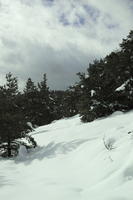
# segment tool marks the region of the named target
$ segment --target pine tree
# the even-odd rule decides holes
[[[33,126],[38,126],[42,125],[47,124],[54,120],[52,107],[49,93],[50,95],[49,89],[47,85],[47,81],[46,74],[43,75],[43,80],[36,86],[30,77],[29,80],[28,78],[24,91],[24,106],[25,114],[27,121],[32,123]]]
[[[132,90],[133,84],[133,31],[131,31],[125,40],[124,39],[120,45],[120,50],[113,52],[108,55],[103,59],[94,61],[89,67],[87,70],[87,75],[79,73],[80,80],[79,85],[81,88],[81,92],[82,94],[79,103],[79,112],[82,117],[81,119],[85,122],[89,121],[93,121],[95,119],[99,117],[106,116],[112,113],[117,110],[127,111],[133,108],[133,88]]]
[[[38,90],[31,78],[28,78],[28,79],[25,86],[24,91],[23,97],[24,103],[24,111],[25,117],[27,121],[28,122],[32,123],[34,127],[35,124],[36,126],[36,118],[38,111]]]
[[[65,91],[59,90],[51,90],[49,95],[50,101],[50,107],[52,111],[53,117],[54,120],[58,120],[64,117],[64,108],[63,101],[64,103],[63,99],[64,100]]]
[[[42,125],[50,123],[54,120],[53,105],[53,100],[54,99],[50,98],[50,93],[49,89],[47,85],[47,78],[45,73],[43,76],[43,80],[39,83],[38,84],[38,88],[39,92],[38,95],[39,106],[38,113],[38,125]]]
[[[75,86],[70,86],[64,93],[62,101],[63,109],[63,117],[71,117],[77,114],[78,114],[77,106],[79,97],[79,93],[78,95],[77,90],[76,84]]]
[[[16,140],[24,137],[28,137],[27,133],[32,130],[28,127],[28,126],[25,120],[23,113],[21,109],[18,105],[18,94],[19,96],[18,87],[17,78],[12,76],[12,74],[10,73],[6,75],[6,83],[0,90],[0,114],[1,112],[0,119],[1,128],[0,131],[0,153],[2,153],[2,155],[10,157],[16,155],[18,152],[19,145],[20,143]]]

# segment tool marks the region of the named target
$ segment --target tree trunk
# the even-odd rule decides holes
[[[7,149],[8,157],[11,157],[11,142],[9,137],[8,140],[8,145]]]

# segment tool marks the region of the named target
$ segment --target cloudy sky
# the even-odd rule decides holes
[[[29,76],[35,81],[41,80],[43,73],[47,73],[48,83],[51,89],[64,89],[77,80],[76,73],[85,71],[88,66],[88,63],[93,61],[96,58],[104,57],[107,54],[113,50],[117,50],[122,39],[122,38],[126,37],[129,32],[133,27],[133,0],[0,0],[0,85],[4,82],[5,73],[11,72],[19,78],[21,88],[22,87]]]

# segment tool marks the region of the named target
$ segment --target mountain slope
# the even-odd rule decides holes
[[[118,112],[105,119],[100,119],[90,123],[82,124],[78,116],[72,117],[74,118],[60,120],[48,125],[37,128],[33,134],[39,145],[35,150],[27,154],[26,150],[22,146],[19,155],[15,160],[0,160],[0,199],[9,200],[37,200],[35,199],[42,200],[89,200],[87,199],[96,200],[131,200],[133,195],[133,128],[133,112],[124,114]]]

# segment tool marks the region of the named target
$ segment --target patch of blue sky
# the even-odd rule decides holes
[[[130,0],[129,3],[129,8],[132,12],[133,10],[133,0],[132,1]]]
[[[84,25],[85,23],[85,18],[79,15],[77,15],[75,20],[73,21],[68,21],[70,20],[66,17],[68,16],[63,13],[60,17],[59,20],[62,25],[67,26],[73,26],[80,27]]]
[[[106,27],[111,30],[114,29],[115,29],[119,28],[119,25],[117,24],[106,24]]]
[[[84,25],[85,25],[86,20],[85,19],[84,17],[78,15],[76,19],[73,24],[75,26],[80,27]]]
[[[96,8],[90,5],[86,4],[82,6],[84,7],[82,8],[84,8],[86,12],[89,16],[91,19],[92,20],[95,22],[97,22],[98,19],[100,15],[100,11]]]
[[[52,6],[54,2],[54,0],[42,0],[42,3],[46,6]]]
[[[110,30],[119,29],[120,26],[119,23],[118,23],[113,19],[113,15],[112,17],[111,15],[107,13],[107,14],[104,15],[103,20],[102,20],[105,27]]]
[[[67,26],[71,25],[71,24],[67,18],[67,17],[64,13],[60,15],[59,20],[62,25]]]

